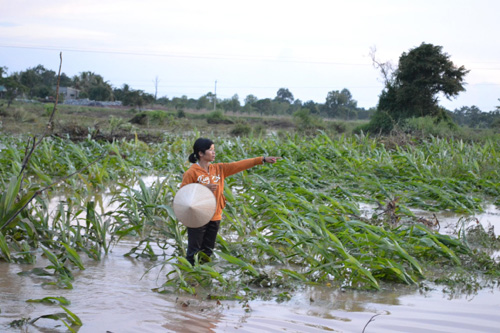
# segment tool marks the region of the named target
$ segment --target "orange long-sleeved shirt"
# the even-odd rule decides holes
[[[193,163],[189,169],[184,173],[183,180],[180,187],[191,183],[212,184],[219,184],[214,194],[215,195],[217,204],[215,213],[211,220],[221,220],[222,215],[222,211],[226,204],[226,200],[224,196],[224,178],[263,163],[263,157],[256,157],[235,162],[227,163],[217,163],[209,165],[209,172],[196,163]]]

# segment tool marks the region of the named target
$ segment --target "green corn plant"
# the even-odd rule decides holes
[[[216,250],[216,254],[225,260],[230,264],[238,266],[243,272],[247,272],[252,275],[257,277],[260,275],[259,274],[255,268],[250,264],[246,262],[245,261],[230,255]]]
[[[29,324],[33,325],[37,321],[41,319],[49,319],[53,320],[60,321],[64,324],[69,331],[74,333],[78,331],[72,327],[79,327],[83,325],[83,324],[80,318],[64,306],[65,305],[60,304],[59,307],[66,311],[62,313],[57,313],[46,315],[41,316],[29,321]]]
[[[193,295],[197,289],[194,287],[198,285],[204,288],[210,288],[213,292],[215,288],[226,291],[230,284],[223,275],[213,268],[210,263],[201,264],[197,254],[195,258],[196,265],[192,265],[183,257],[176,257],[175,259],[177,262],[172,265],[174,269],[167,274],[168,277],[173,274],[173,278],[168,279],[164,286],[165,287],[172,287],[176,289],[181,289]],[[214,285],[214,281],[218,282],[218,287]]]
[[[86,207],[86,217],[85,238],[88,238],[92,243],[90,252],[91,251],[94,258],[99,259],[101,258],[102,250],[104,250],[104,254],[108,254],[109,249],[111,245],[110,241],[108,239],[108,233],[111,227],[111,219],[107,219],[103,220],[102,216],[96,213],[95,206],[95,201],[88,201]]]
[[[2,232],[0,230],[0,253],[4,259],[5,260],[8,262],[12,261],[11,260],[11,255],[9,247],[6,239]]]
[[[53,304],[70,305],[71,303],[69,300],[64,297],[61,296],[57,297],[50,296],[40,299],[29,299],[25,302],[32,303],[36,303]]]
[[[47,283],[45,284],[55,284],[63,287],[68,289],[72,289],[71,281],[73,280],[73,275],[70,270],[64,264],[53,252],[46,248],[42,246],[42,250],[47,259],[53,264],[46,267],[48,269],[52,269],[55,271],[51,274],[57,278],[57,282]]]

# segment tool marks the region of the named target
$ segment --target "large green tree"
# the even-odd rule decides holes
[[[54,96],[55,92],[55,87],[57,84],[57,76],[55,72],[51,70],[46,69],[43,65],[38,65],[37,67],[30,68],[25,71],[20,73],[19,79],[19,83],[27,88],[28,96],[31,98],[37,97],[42,98],[49,96]]]
[[[448,54],[443,52],[442,47],[425,43],[401,55],[398,67],[386,82],[386,86],[379,98],[378,110],[386,113],[395,121],[412,117],[437,116],[443,116],[443,109],[438,104],[440,94],[449,99],[457,96],[461,91],[465,91],[464,84],[464,77],[469,71],[462,66],[458,67],[453,64]]]
[[[347,89],[345,88],[340,91],[332,91],[328,92],[325,103],[323,107],[323,111],[328,117],[337,118],[350,119],[350,113],[355,111],[357,107],[357,101],[352,98],[352,93]]]
[[[277,94],[275,98],[275,101],[282,102],[293,103],[294,99],[294,97],[292,93],[286,88],[280,88],[277,92]]]
[[[112,92],[112,94],[117,101],[121,101],[123,105],[128,106],[134,106],[141,107],[146,104],[152,103],[154,100],[154,95],[146,93],[141,90],[132,90],[128,84],[124,84],[121,88],[115,88]]]
[[[220,102],[220,106],[226,111],[231,111],[236,112],[241,110],[241,105],[239,100],[239,96],[236,94],[229,99],[225,99]]]
[[[108,82],[104,80],[102,76],[89,71],[81,72],[79,76],[74,76],[72,80],[75,88],[80,90],[80,98],[88,98],[92,100],[101,101],[110,101],[113,97],[113,90],[111,86]]]
[[[6,98],[8,103],[7,107],[11,107],[10,106],[16,97],[27,91],[27,88],[19,82],[18,77],[14,75],[4,77],[7,72],[8,67],[0,67],[0,85],[4,86],[6,90],[5,98]]]
[[[261,116],[270,114],[272,109],[272,103],[271,99],[267,98],[265,99],[261,99],[253,103],[253,106],[257,109]]]

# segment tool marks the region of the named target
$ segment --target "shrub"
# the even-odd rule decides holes
[[[253,133],[257,135],[264,134],[266,134],[267,130],[267,128],[262,124],[257,124],[253,129]]]
[[[157,111],[150,111],[148,114],[152,122],[160,125],[164,125],[165,124],[165,120],[168,118],[168,114],[164,111],[159,110]]]
[[[44,115],[48,117],[52,114],[54,108],[54,104],[52,103],[48,104],[47,103],[44,107]]]
[[[346,132],[347,128],[346,123],[344,122],[331,122],[329,125],[330,128],[332,129],[337,133],[341,134]]]
[[[310,114],[310,110],[308,109],[300,109],[293,113],[293,117],[296,125],[299,130],[323,129],[325,128],[325,125],[323,121],[317,117]]]
[[[356,127],[353,132],[356,133],[365,132],[363,133],[385,134],[389,134],[395,126],[395,122],[390,115],[386,112],[377,110],[371,119],[369,123]]]
[[[15,121],[20,122],[32,123],[35,122],[36,118],[31,114],[22,108],[18,108],[20,109],[17,109],[12,112],[12,116]]]
[[[136,114],[129,122],[133,124],[144,125],[148,124],[148,117],[146,113],[138,113],[140,114]]]
[[[230,134],[236,136],[246,136],[250,134],[252,130],[250,126],[247,124],[239,123],[235,125],[235,127],[231,130]]]
[[[424,117],[410,118],[405,120],[402,126],[403,131],[414,134],[425,136],[432,136],[445,137],[456,134],[459,134],[459,129],[457,125],[452,122],[446,121],[447,120],[440,121],[436,118],[429,116]]]
[[[228,118],[224,116],[223,112],[221,110],[217,110],[212,112],[207,116],[207,122],[210,124],[233,124],[234,122]]]
[[[491,128],[496,130],[499,131],[500,131],[500,118],[498,118],[492,122],[490,126]]]
[[[114,134],[116,130],[120,129],[121,127],[125,122],[125,120],[124,119],[112,116],[109,119],[109,130],[112,136]]]
[[[183,109],[179,109],[177,112],[177,118],[185,118],[186,116],[186,114],[184,110]]]

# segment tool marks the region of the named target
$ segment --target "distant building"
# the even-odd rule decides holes
[[[5,98],[7,91],[8,90],[4,87],[6,86],[0,85],[0,98]]]
[[[59,90],[59,94],[63,96],[64,98],[64,100],[71,99],[69,100],[77,99],[79,98],[79,94],[80,90],[74,88],[68,87],[60,87]]]

